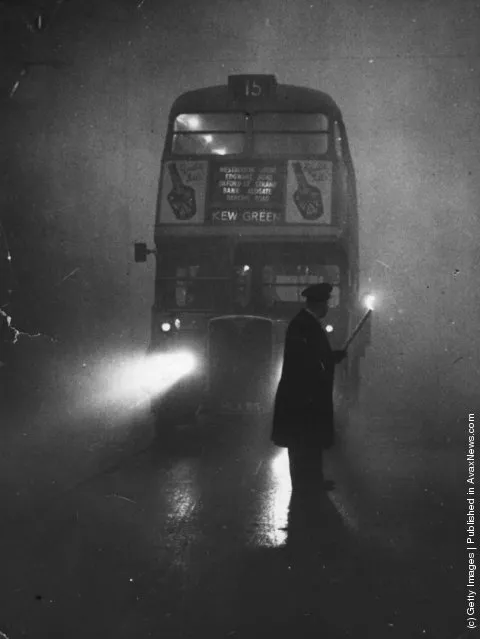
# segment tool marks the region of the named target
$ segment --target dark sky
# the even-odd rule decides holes
[[[478,243],[479,231],[479,63],[480,3],[469,0],[358,1],[354,0],[280,2],[253,0],[76,2],[63,2],[48,29],[29,42],[29,55],[38,60],[57,60],[62,64],[31,67],[9,102],[1,101],[9,144],[1,196],[2,214],[12,234],[21,281],[32,299],[30,318],[47,330],[66,338],[73,326],[78,336],[112,341],[126,339],[141,346],[147,339],[153,288],[153,259],[148,266],[132,264],[131,242],[142,238],[152,243],[157,182],[168,109],[175,96],[188,89],[225,82],[228,73],[275,73],[279,81],[319,88],[331,94],[343,110],[354,156],[360,200],[363,286],[378,291],[380,305],[374,321],[374,342],[365,369],[373,385],[382,379],[404,391],[415,374],[420,391],[427,378],[467,398],[478,385],[480,274]],[[12,63],[26,54],[19,47],[11,57]]]

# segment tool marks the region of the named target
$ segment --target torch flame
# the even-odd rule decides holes
[[[368,295],[366,295],[364,299],[364,304],[367,309],[372,310],[374,309],[375,297],[374,295],[370,294]]]

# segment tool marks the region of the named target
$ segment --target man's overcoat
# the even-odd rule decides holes
[[[334,356],[326,334],[317,319],[306,309],[302,309],[289,324],[286,334],[282,374],[276,394],[273,421],[272,441],[278,446],[287,447],[299,445],[318,446],[326,449],[332,446],[334,439],[333,402]]]

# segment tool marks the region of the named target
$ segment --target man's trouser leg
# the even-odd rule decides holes
[[[296,445],[288,448],[290,472],[292,488],[301,487],[309,487],[320,486],[323,481],[323,468],[322,449],[317,446]]]

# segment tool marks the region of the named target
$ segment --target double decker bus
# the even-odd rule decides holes
[[[358,221],[355,173],[341,111],[332,98],[321,91],[278,83],[273,75],[229,75],[228,85],[207,87],[181,94],[171,107],[160,173],[155,228],[155,249],[150,251],[143,242],[135,244],[135,261],[145,261],[148,252],[156,255],[155,295],[151,320],[151,353],[189,353],[195,356],[195,367],[152,403],[164,423],[199,408],[227,414],[270,411],[280,374],[286,326],[303,304],[301,291],[310,284],[326,281],[334,285],[326,327],[333,348],[340,348],[362,312],[359,303]],[[336,373],[335,397],[339,407],[356,400],[359,387],[359,361],[366,348],[358,341]]]

